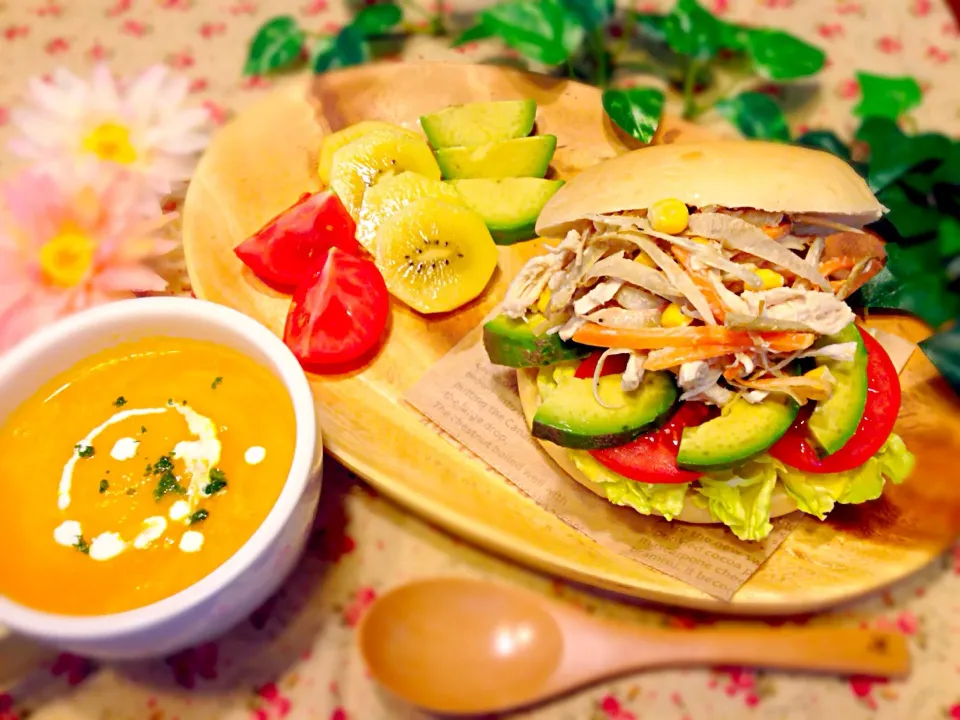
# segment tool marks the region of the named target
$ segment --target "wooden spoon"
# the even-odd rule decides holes
[[[367,610],[358,630],[359,649],[374,679],[397,697],[425,709],[446,714],[487,714],[535,703],[599,680],[633,671],[664,666],[742,665],[878,676],[903,676],[909,672],[909,655],[903,636],[876,631],[830,627],[774,627],[749,625],[683,630],[651,628],[597,619],[572,606],[550,600],[527,591],[488,582],[456,578],[435,578],[406,584],[383,595]]]

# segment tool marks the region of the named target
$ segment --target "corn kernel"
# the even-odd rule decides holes
[[[640,251],[638,255],[634,259],[634,261],[651,268],[657,268],[655,262],[644,251]]]
[[[754,270],[755,274],[761,279],[762,285],[762,289],[766,290],[776,288],[783,287],[784,283],[784,279],[782,275],[772,270],[766,268]]]
[[[692,318],[682,313],[680,307],[676,303],[672,303],[663,311],[660,321],[661,326],[667,328],[673,328],[687,326],[692,322]]]
[[[648,216],[653,230],[668,234],[679,234],[687,227],[689,219],[689,212],[685,204],[679,200],[671,198],[655,202],[648,210]]]
[[[703,244],[709,244],[710,242],[708,239],[700,236],[693,236],[689,238],[689,239],[696,243]]]
[[[536,306],[538,310],[542,313],[546,313],[548,305],[550,301],[551,295],[549,288],[545,288],[539,297]]]

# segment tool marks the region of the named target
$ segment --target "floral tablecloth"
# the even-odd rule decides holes
[[[280,717],[355,720],[421,717],[380,694],[367,677],[354,646],[354,627],[367,606],[384,590],[413,578],[444,574],[490,577],[556,595],[596,613],[654,625],[686,628],[715,619],[630,604],[538,576],[465,545],[381,498],[330,460],[316,530],[304,559],[281,593],[226,636],[163,661],[99,666],[71,655],[50,655],[0,687],[0,720],[90,718],[167,720],[218,717],[269,720]],[[596,687],[517,717],[597,720],[764,718],[809,719],[826,713],[847,718],[960,718],[960,545],[928,569],[888,593],[807,621],[893,628],[909,637],[915,668],[909,681],[884,683],[865,678],[814,678],[727,668],[651,673]],[[10,138],[9,110],[24,96],[26,77],[45,73],[60,64],[83,74],[104,58],[119,72],[161,61],[188,75],[193,96],[218,125],[272,86],[270,80],[240,76],[248,40],[267,17],[287,12],[320,32],[335,30],[346,16],[346,4],[333,0],[0,0],[0,142]],[[917,76],[925,90],[924,103],[914,114],[918,127],[960,135],[960,30],[940,0],[711,0],[710,9],[735,20],[782,27],[826,49],[830,60],[810,109],[793,118],[797,126],[828,127],[847,133],[855,124],[849,110],[859,94],[854,70]],[[403,56],[473,60],[491,52],[483,43],[454,51],[426,35],[407,45]],[[480,0],[457,0],[445,4],[454,16],[475,6]],[[656,11],[671,2],[636,2],[635,8]],[[9,155],[0,153],[0,173],[14,165]]]

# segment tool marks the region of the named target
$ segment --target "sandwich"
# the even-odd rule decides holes
[[[886,482],[903,483],[915,460],[893,428],[900,406],[899,374],[881,344],[861,325],[846,300],[887,261],[881,240],[865,228],[886,211],[856,172],[842,160],[819,150],[759,141],[720,141],[648,147],[599,163],[567,182],[544,207],[535,226],[545,251],[529,260],[511,282],[497,315],[484,325],[484,345],[491,363],[517,369],[521,404],[533,437],[566,474],[609,502],[672,521],[725,525],[742,541],[760,541],[772,531],[772,519],[798,510],[823,520],[837,505],[863,503],[881,497]]]

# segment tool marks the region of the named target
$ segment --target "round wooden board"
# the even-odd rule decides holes
[[[587,584],[659,602],[725,613],[781,614],[811,611],[878,589],[926,565],[948,546],[960,527],[960,489],[954,464],[960,456],[960,412],[953,394],[921,353],[916,351],[901,378],[905,395],[898,430],[919,459],[913,478],[901,486],[889,486],[880,501],[837,509],[824,524],[806,516],[789,538],[727,604],[659,572],[608,551],[533,504],[506,480],[495,477],[438,434],[400,397],[497,303],[509,280],[527,258],[540,250],[536,241],[500,249],[500,272],[482,300],[443,318],[423,318],[394,301],[391,330],[381,353],[361,371],[347,375],[311,377],[328,451],[384,493],[452,532],[523,563]],[[495,66],[422,63],[362,66],[306,80],[295,79],[240,115],[214,138],[191,183],[184,212],[183,235],[189,273],[198,297],[240,309],[281,335],[290,298],[266,289],[233,254],[232,248],[307,191],[320,189],[314,168],[322,135],[362,119],[380,119],[418,130],[417,117],[450,104],[489,99],[534,98],[538,104],[538,132],[558,135],[558,147],[552,166],[557,177],[568,178],[583,168],[637,146],[617,133],[603,113],[597,88]],[[704,130],[668,118],[657,141],[678,142],[703,136]],[[906,318],[879,318],[871,321],[916,341],[927,333],[922,325]]]

